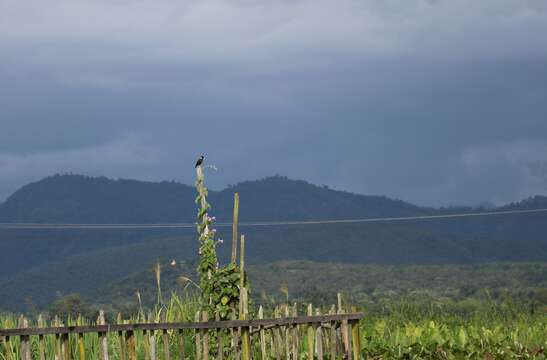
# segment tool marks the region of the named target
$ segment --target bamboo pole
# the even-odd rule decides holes
[[[240,288],[243,288],[245,285],[245,235],[241,235],[240,244]],[[241,307],[239,311],[242,311]]]
[[[201,337],[200,331],[199,330],[195,330],[195,344],[196,354],[195,359],[198,360],[202,360]],[[201,318],[201,312],[198,310],[195,315],[195,322],[199,322]]]
[[[260,329],[259,333],[260,339],[261,359],[264,360],[268,359],[267,355],[266,350],[266,344],[265,331],[263,326],[261,326]],[[258,312],[258,318],[260,319],[264,319],[263,308],[264,307],[260,306]]]
[[[275,348],[275,352],[276,360],[281,360],[282,355],[283,351],[282,346],[282,338],[279,326],[277,326],[273,328],[273,335]],[[276,318],[280,318],[281,316],[280,312],[279,307],[275,307],[274,312],[274,317]]]
[[[136,360],[136,348],[134,332],[130,330],[125,332],[127,346],[128,350],[128,356],[129,360]]]
[[[239,339],[240,341],[240,329],[237,329],[231,328],[230,331],[232,337],[231,341],[232,349],[234,356],[235,360],[240,360],[241,355],[240,352]],[[236,314],[235,309],[231,314],[231,318],[232,320],[236,320]]]
[[[55,352],[56,360],[58,360],[62,359],[61,345],[60,338],[60,334],[55,334]],[[53,320],[53,326],[56,327],[60,327],[60,321],[58,317],[59,316],[55,316]]]
[[[201,329],[203,342],[203,360],[209,360],[209,352],[210,354],[209,345],[209,333],[208,329]],[[202,313],[202,317],[201,321],[203,322],[207,322],[208,320],[208,315],[207,311],[203,311]]]
[[[348,322],[347,328],[348,334],[348,341],[347,345],[346,356],[348,360],[353,360],[352,338],[351,334],[352,332],[352,327],[353,327],[351,322]]]
[[[359,321],[353,321],[351,322],[352,328],[352,336],[353,352],[353,356],[354,360],[359,360],[360,358],[361,346],[360,338],[360,334]],[[357,309],[353,306],[352,311],[352,312],[356,313]]]
[[[347,353],[349,352],[349,337],[348,326],[348,322],[347,320],[343,320],[341,326],[341,335],[344,348],[344,352]],[[342,295],[341,293],[337,293],[338,310],[338,314],[344,314]]]
[[[242,334],[242,360],[251,360],[251,349],[250,330],[248,326],[244,326],[241,330]],[[241,312],[240,317],[241,320],[248,320],[248,298],[247,289],[243,286],[240,293],[241,295],[240,297],[243,311]]]
[[[316,350],[317,355],[318,359],[323,360],[323,339],[322,324],[320,323],[315,325],[316,346],[315,350]],[[316,310],[316,315],[319,316],[321,315],[321,311],[318,307]]]
[[[217,338],[217,360],[223,360],[224,351],[223,346],[223,329],[218,329],[216,330]],[[220,321],[220,316],[219,312],[216,312],[215,319],[216,321]]]
[[[157,359],[156,350],[156,342],[155,331],[150,329],[147,333],[148,340],[149,346],[149,350],[150,360],[155,360]],[[151,323],[155,322],[154,319],[153,315],[150,311],[148,314],[148,322]]]
[[[72,352],[70,347],[69,334],[63,334],[61,338],[64,355],[64,360],[71,360],[72,358]],[[30,360],[30,357],[27,359]]]
[[[85,350],[84,337],[83,333],[78,333],[78,344],[79,360],[85,360]],[[77,323],[79,326],[83,325],[83,320],[81,315],[79,315],[77,319]]]
[[[30,337],[27,335],[24,335],[20,336],[20,356],[21,360],[31,360],[30,353]],[[19,328],[24,328],[22,329],[28,328],[28,321],[25,317],[21,316],[19,320]]]
[[[315,331],[312,325],[310,324],[306,324],[307,330],[307,346],[308,358],[309,360],[313,360],[314,358],[314,345]],[[313,305],[310,303],[307,308],[307,315],[309,316],[313,316]]]
[[[120,351],[120,360],[126,360],[126,348],[125,339],[122,331],[118,331],[118,339]],[[118,313],[117,318],[117,324],[123,324],[123,320],[121,314],[122,313]]]
[[[292,340],[291,349],[293,356],[294,359],[298,359],[299,344],[299,326],[297,325],[293,325],[291,330]],[[297,318],[298,314],[298,310],[297,303],[295,302],[292,308],[292,316]]]
[[[234,197],[233,219],[232,230],[232,242],[231,261],[234,265],[236,263],[237,257],[238,228],[239,208],[239,194],[235,192]]]
[[[99,352],[100,360],[109,360],[108,347],[108,343],[107,334],[104,332],[99,332]],[[105,325],[105,320],[104,311],[100,309],[97,324],[100,325]]]
[[[286,360],[290,360],[291,358],[291,351],[290,342],[291,344],[290,326],[286,326],[285,325],[284,330],[285,348]],[[288,304],[284,304],[284,314],[285,318],[290,317],[289,313]]]
[[[166,360],[170,360],[170,356],[169,339],[169,335],[167,329],[164,329],[162,335],[163,348],[164,358]]]
[[[45,344],[44,335],[40,334],[39,337],[38,349],[39,355],[39,360],[45,360]],[[38,327],[42,328],[46,326],[45,322],[43,318],[42,314],[40,314],[37,321]]]
[[[329,340],[330,360],[336,360],[337,348],[336,324],[336,323],[337,322],[331,322],[330,325],[330,329],[329,333],[330,337]],[[329,314],[333,315],[336,313],[335,306],[333,305],[330,310]]]

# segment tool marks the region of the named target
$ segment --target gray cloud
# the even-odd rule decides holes
[[[146,179],[177,179],[190,183],[193,173],[182,168],[204,149],[220,170],[209,179],[216,188],[245,179],[280,173],[361,193],[380,193],[423,204],[471,204],[483,201],[504,202],[547,191],[544,168],[547,137],[547,47],[542,35],[547,33],[547,6],[544,1],[501,0],[477,1],[212,1],[57,1],[46,6],[34,0],[10,1],[0,3],[0,199],[24,183],[55,172],[82,172],[87,174]]]

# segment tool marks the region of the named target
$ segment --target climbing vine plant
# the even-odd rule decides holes
[[[229,319],[231,311],[238,308],[239,298],[240,274],[239,267],[232,262],[220,268],[215,247],[223,243],[222,239],[218,238],[214,225],[216,218],[210,214],[211,206],[207,201],[208,190],[204,182],[204,170],[202,164],[196,168],[197,177],[196,186],[198,194],[195,201],[199,206],[197,218],[197,229],[200,244],[199,251],[200,260],[198,270],[200,281],[202,309],[208,312],[210,316],[216,316],[217,313],[221,319]]]

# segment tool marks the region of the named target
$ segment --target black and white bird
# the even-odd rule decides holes
[[[195,165],[196,168],[201,165],[202,165],[204,159],[204,155],[200,155],[200,156],[197,161]]]

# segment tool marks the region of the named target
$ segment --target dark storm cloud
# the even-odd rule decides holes
[[[472,204],[484,201],[504,202],[547,191],[543,166],[547,160],[547,48],[541,36],[547,29],[547,8],[543,1],[361,1],[255,1],[169,1],[109,2],[61,1],[37,13],[34,1],[7,2],[0,6],[0,120],[0,198],[26,182],[56,172],[81,172],[89,174],[146,179],[176,179],[192,183],[191,165],[197,153],[204,151],[220,169],[209,177],[216,188],[245,179],[278,173],[361,193],[380,193],[424,204]]]

